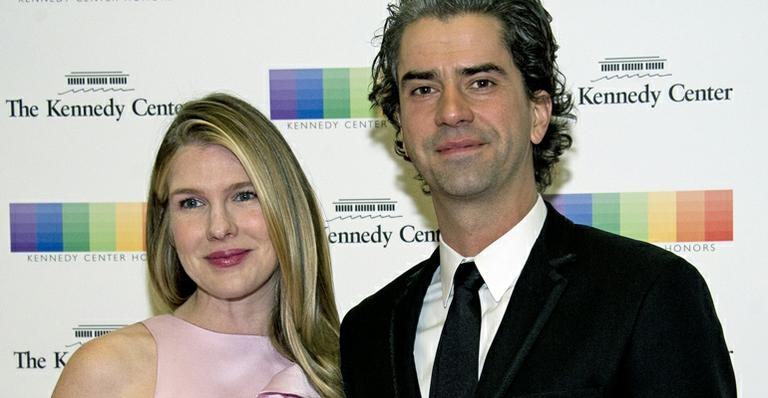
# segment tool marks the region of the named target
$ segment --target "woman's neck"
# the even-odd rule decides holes
[[[270,335],[272,315],[274,305],[274,296],[273,291],[267,292],[258,292],[259,297],[252,296],[235,300],[222,299],[211,296],[198,288],[189,299],[174,311],[174,315],[193,324],[212,331],[231,334]]]

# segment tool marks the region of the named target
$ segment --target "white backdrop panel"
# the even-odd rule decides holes
[[[0,397],[48,397],[63,363],[88,336],[77,335],[135,322],[154,314],[147,291],[145,264],[139,251],[12,250],[11,204],[143,203],[155,149],[172,114],[146,115],[149,103],[165,107],[217,90],[238,94],[270,115],[270,70],[369,67],[376,50],[371,40],[386,16],[385,0],[282,1],[278,2],[176,0],[58,1],[6,0],[0,3],[0,131],[4,144],[0,148],[0,354]],[[768,12],[765,2],[742,0],[728,3],[705,1],[546,1],[561,48],[559,61],[578,105],[574,144],[552,193],[601,193],[733,190],[733,240],[710,242],[658,242],[692,261],[708,281],[731,350],[741,397],[768,396],[761,363],[767,352],[763,338],[768,332],[768,279],[760,247],[766,243],[766,226],[763,150],[768,142],[759,125],[764,73],[768,64],[763,18]],[[375,119],[346,117],[275,121],[296,152],[322,203],[331,240],[338,308],[343,313],[398,274],[430,254],[435,244],[431,231],[436,227],[428,198],[421,195],[411,166],[392,155],[392,134],[388,128],[374,128]],[[613,58],[663,59],[663,70],[606,74],[599,66]],[[110,105],[124,106],[120,117],[60,117],[65,105]],[[644,92],[659,92],[655,103],[605,104],[595,99],[594,93]],[[126,84],[86,85],[79,92],[67,79],[84,73],[126,77]],[[688,89],[729,89],[729,99],[679,102],[683,86]],[[338,211],[337,203],[390,203],[392,210],[369,213]],[[343,237],[367,232],[381,241],[344,243]],[[336,123],[331,129],[300,126],[299,121]]]

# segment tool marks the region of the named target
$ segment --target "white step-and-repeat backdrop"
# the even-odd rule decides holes
[[[433,250],[437,237],[429,199],[421,195],[411,166],[393,155],[389,124],[370,113],[365,97],[375,46],[371,39],[385,18],[385,0],[282,1],[118,0],[0,0],[0,363],[1,397],[48,397],[66,361],[81,344],[110,330],[151,316],[142,242],[143,205],[151,164],[163,131],[183,101],[214,91],[233,92],[254,104],[276,123],[295,150],[321,199],[332,251],[338,306],[342,313]],[[694,262],[708,282],[730,347],[741,397],[768,397],[764,362],[768,329],[768,264],[762,251],[768,243],[764,152],[768,143],[763,112],[767,56],[765,19],[768,3],[753,0],[715,1],[546,0],[561,48],[559,59],[578,108],[575,142],[552,192],[557,207],[574,220],[657,244]]]

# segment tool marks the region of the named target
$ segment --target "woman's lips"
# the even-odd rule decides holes
[[[224,268],[231,267],[239,264],[243,261],[250,251],[246,249],[233,249],[214,252],[204,257],[209,263],[217,267]]]

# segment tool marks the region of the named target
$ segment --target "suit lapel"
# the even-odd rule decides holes
[[[390,322],[391,366],[393,368],[395,396],[400,397],[420,397],[417,374],[413,357],[413,353],[416,330],[425,294],[435,271],[439,264],[439,257],[438,250],[435,250],[430,258],[422,263],[414,274],[406,282],[403,294],[395,303]]]
[[[548,205],[548,214],[542,232],[533,247],[530,255],[515,286],[506,311],[485,360],[477,391],[477,397],[498,397],[503,396],[512,383],[517,373],[567,285],[567,280],[558,273],[557,268],[561,264],[572,261],[574,256],[569,250],[568,240],[573,224]]]

